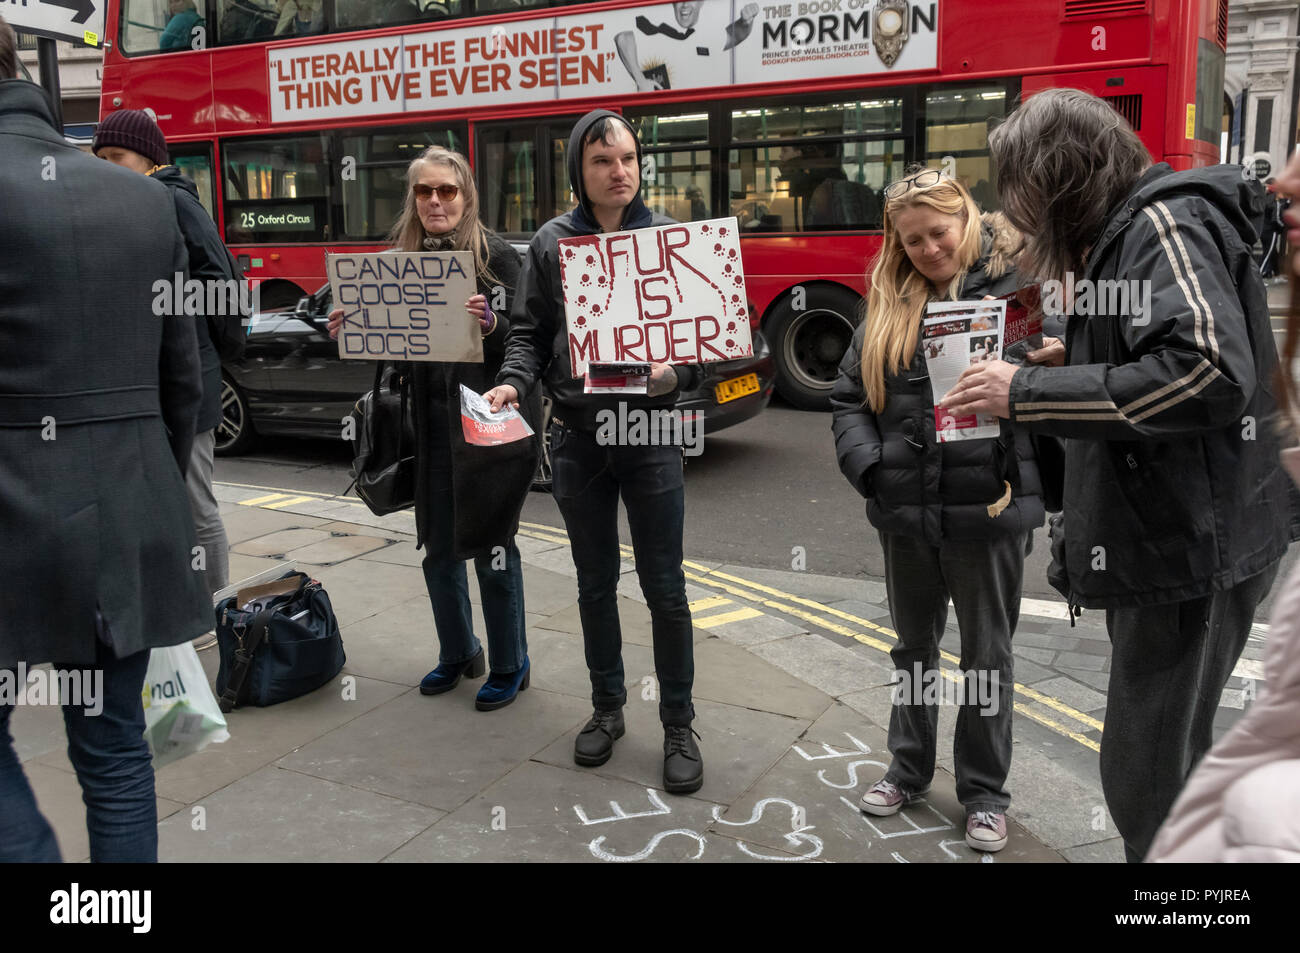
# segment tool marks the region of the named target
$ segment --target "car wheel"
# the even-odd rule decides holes
[[[542,439],[537,469],[531,487],[535,490],[550,492],[552,488],[552,473],[550,453],[550,436],[549,425],[551,416],[552,400],[548,397],[542,396],[542,410],[540,423]]]
[[[221,390],[221,400],[222,418],[216,429],[214,453],[219,456],[237,455],[244,452],[250,448],[256,437],[247,400],[241,389],[223,374]]]
[[[793,296],[787,295],[774,307],[765,330],[771,345],[776,371],[776,388],[787,401],[799,408],[811,410],[828,410],[830,396],[840,363],[851,342],[860,314],[860,297],[848,289],[829,285],[807,286],[803,310],[793,308]]]

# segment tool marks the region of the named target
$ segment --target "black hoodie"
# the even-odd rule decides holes
[[[1010,410],[1015,424],[1066,438],[1064,569],[1072,602],[1091,609],[1179,602],[1230,588],[1270,567],[1286,550],[1288,534],[1288,482],[1279,466],[1272,381],[1278,364],[1264,287],[1252,257],[1254,199],[1238,168],[1224,165],[1175,173],[1163,162],[1147,170],[1111,215],[1093,245],[1083,279],[1132,282],[1149,291],[1150,312],[1072,315],[1067,326],[1067,367],[1021,367],[1010,382]]]
[[[188,279],[204,282],[211,280],[229,281],[234,277],[230,269],[226,250],[215,224],[201,204],[195,184],[175,166],[167,165],[152,171],[151,176],[171,189],[179,223],[189,256]],[[195,433],[203,433],[218,426],[221,420],[220,388],[221,384],[220,358],[213,344],[206,315],[197,316],[197,334],[202,375],[203,396]]]
[[[698,366],[676,366],[678,390],[658,397],[585,395],[582,377],[572,377],[558,250],[559,239],[600,233],[584,187],[581,166],[584,135],[597,120],[606,117],[622,118],[607,110],[595,110],[582,117],[573,127],[566,156],[569,181],[579,203],[574,209],[547,222],[535,234],[529,246],[514,302],[506,354],[496,383],[513,385],[521,396],[529,392],[541,378],[556,405],[554,413],[571,426],[595,430],[597,413],[602,409],[616,409],[620,402],[632,407],[672,407],[680,390],[694,389],[701,378]],[[673,224],[675,220],[649,212],[638,191],[624,213],[621,231]],[[641,144],[637,141],[638,168],[641,160]]]

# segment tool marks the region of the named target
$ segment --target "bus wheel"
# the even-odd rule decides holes
[[[776,388],[785,399],[796,407],[811,410],[828,410],[830,394],[843,356],[848,348],[860,314],[860,297],[848,289],[839,286],[821,284],[807,286],[803,310],[794,309],[791,295],[784,296],[773,309],[765,330],[771,343],[776,369]]]
[[[233,456],[244,452],[250,448],[256,437],[252,423],[251,413],[245,395],[230,379],[223,374],[220,393],[222,417],[216,429],[214,452],[216,456]]]
[[[308,294],[291,282],[283,280],[269,280],[259,285],[257,290],[258,294],[257,303],[258,310],[262,312],[272,312],[293,309],[301,298]]]

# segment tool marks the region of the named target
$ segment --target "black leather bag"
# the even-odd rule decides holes
[[[385,515],[412,507],[415,499],[415,440],[413,414],[410,405],[410,381],[381,361],[377,368],[373,390],[358,399],[352,413],[354,438],[351,442],[354,457],[352,471],[357,495],[375,515]]]
[[[215,687],[222,713],[247,705],[266,707],[311,692],[332,680],[346,663],[339,627],[329,599],[320,583],[302,572],[290,571],[278,580],[241,591],[216,607],[219,668]]]

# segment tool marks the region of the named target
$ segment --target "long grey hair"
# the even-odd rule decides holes
[[[410,163],[407,170],[407,188],[403,209],[389,236],[389,240],[395,250],[414,252],[437,249],[439,242],[426,231],[419,216],[414,190],[419,174],[425,163],[442,165],[453,170],[464,201],[464,208],[460,222],[451,234],[442,238],[450,241],[452,249],[472,251],[476,274],[488,284],[500,281],[489,268],[490,252],[487,239],[488,232],[479,219],[479,200],[471,169],[465,156],[437,145],[430,147]]]
[[[1064,280],[1066,272],[1082,272],[1086,252],[1100,236],[1100,232],[1114,206],[1125,197],[1151,162],[1148,152],[1125,119],[1101,99],[1076,89],[1047,89],[1030,97],[989,134],[989,146],[1004,214],[1026,237],[1020,270],[1041,279]]]

